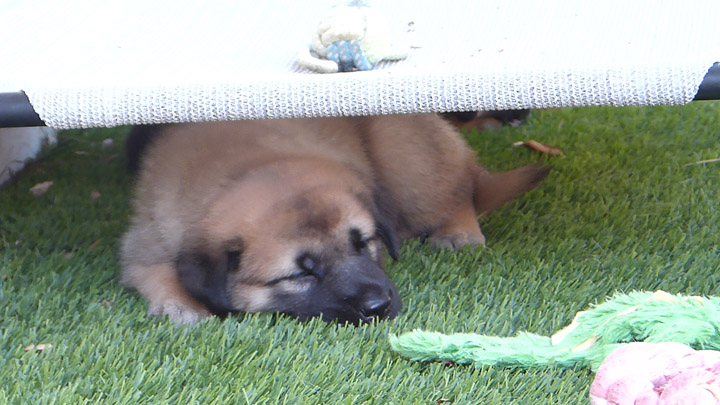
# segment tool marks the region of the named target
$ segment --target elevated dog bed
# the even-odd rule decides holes
[[[128,124],[294,117],[541,108],[569,106],[683,104],[697,98],[720,98],[719,68],[709,69],[720,60],[720,1],[653,0],[576,2],[568,0],[530,1],[448,1],[406,0],[365,2],[385,15],[395,30],[393,37],[408,43],[408,58],[395,62],[382,62],[372,71],[325,74],[309,72],[295,63],[299,49],[307,46],[320,18],[337,2],[322,0],[309,2],[224,0],[204,2],[170,0],[101,2],[81,0],[63,2],[11,0],[0,5],[0,126],[45,124],[58,128],[99,127]]]

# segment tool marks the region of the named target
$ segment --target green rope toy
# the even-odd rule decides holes
[[[674,295],[661,291],[653,292],[634,292],[627,294],[617,294],[606,302],[592,306],[589,310],[578,312],[571,324],[549,337],[523,332],[513,337],[498,337],[475,334],[458,334],[448,335],[417,330],[397,336],[390,334],[390,343],[393,350],[414,361],[448,361],[460,364],[513,366],[529,367],[550,365],[571,366],[589,364],[595,371],[612,351],[623,344],[640,341],[649,342],[679,342],[696,349],[720,349],[720,298]]]

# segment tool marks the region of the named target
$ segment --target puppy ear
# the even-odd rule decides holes
[[[376,186],[372,193],[366,192],[360,192],[355,195],[358,199],[372,215],[375,221],[376,231],[377,234],[383,242],[389,254],[393,260],[398,260],[398,254],[397,247],[399,244],[399,239],[395,230],[393,210],[393,205],[387,192],[380,186]]]
[[[227,287],[227,270],[228,260],[220,260],[226,263],[219,263],[211,259],[209,255],[190,251],[180,252],[176,261],[176,266],[178,278],[183,288],[195,299],[204,305],[212,312],[217,315],[224,316],[233,309],[228,296]]]
[[[398,254],[397,247],[399,244],[399,239],[395,230],[395,226],[392,201],[390,199],[390,194],[378,186],[375,189],[372,196],[373,206],[372,210],[376,225],[377,232],[387,249],[389,254],[393,260],[398,260]]]
[[[397,261],[399,257],[397,250],[398,239],[396,235],[392,226],[388,222],[376,220],[376,225],[377,233],[385,245],[387,249],[388,253],[392,259]]]

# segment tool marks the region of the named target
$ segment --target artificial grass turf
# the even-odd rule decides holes
[[[686,166],[690,162],[720,157],[720,102],[700,102],[681,107],[597,108],[536,111],[524,126],[467,135],[485,166],[499,171],[536,161],[555,168],[541,187],[481,220],[488,247],[458,252],[437,251],[412,241],[404,244],[400,260],[387,267],[403,298],[404,308],[396,320],[356,328],[328,325],[316,320],[306,323],[268,314],[234,316],[224,321],[210,319],[190,328],[177,328],[165,320],[146,319],[144,301],[117,285],[117,240],[128,222],[131,178],[123,169],[122,142],[126,129],[67,131],[60,134],[60,144],[0,192],[0,403],[396,403],[433,403],[446,399],[453,403],[585,403],[593,376],[588,368],[482,368],[412,363],[391,352],[386,335],[419,328],[444,332],[471,332],[507,336],[523,330],[548,335],[570,322],[576,312],[616,291],[663,289],[673,293],[719,295],[720,246],[716,223],[720,222],[720,162]],[[513,140],[533,139],[561,148],[565,154],[559,157],[541,156],[527,149],[510,147]],[[55,182],[47,194],[34,198],[27,189],[46,179]],[[49,351],[23,351],[26,345],[52,343]],[[115,141],[108,149],[100,146],[107,137]]]

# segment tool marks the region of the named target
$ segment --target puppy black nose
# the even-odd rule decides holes
[[[368,318],[381,318],[385,316],[389,307],[391,303],[391,297],[387,295],[383,294],[382,296],[376,296],[369,299],[364,303],[363,308],[363,315]]]

